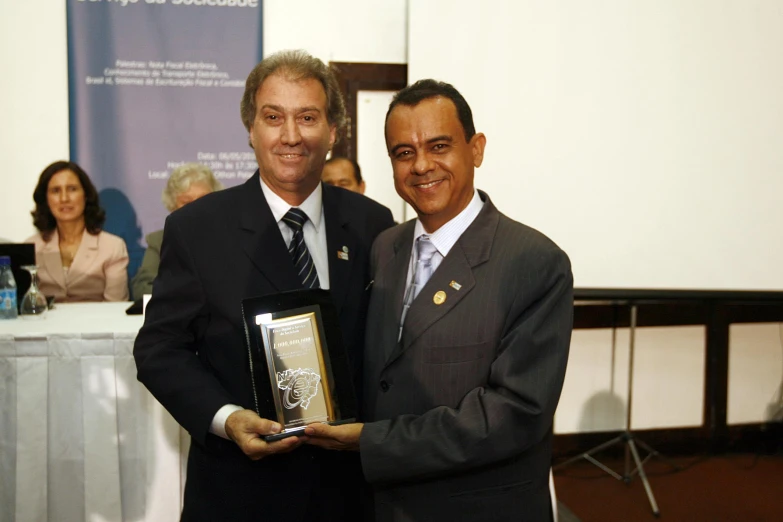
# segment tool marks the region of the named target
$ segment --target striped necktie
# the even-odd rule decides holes
[[[282,218],[293,232],[293,237],[289,246],[289,253],[291,256],[296,270],[305,289],[321,288],[320,287],[317,271],[310,253],[304,240],[303,227],[309,217],[299,208],[292,207]]]

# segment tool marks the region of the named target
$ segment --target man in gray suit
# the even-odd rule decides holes
[[[366,336],[363,399],[364,423],[338,426],[312,425],[306,430],[306,442],[330,449],[359,450],[364,476],[373,485],[377,521],[543,521],[551,519],[548,486],[553,418],[564,379],[572,324],[573,282],[568,256],[544,235],[499,213],[486,193],[474,189],[474,169],[482,164],[486,138],[474,130],[471,109],[452,85],[424,79],[396,94],[386,116],[386,140],[398,194],[415,209],[419,218],[381,233],[372,247],[371,270],[374,278]]]

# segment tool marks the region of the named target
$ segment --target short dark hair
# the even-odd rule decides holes
[[[352,166],[354,174],[355,179],[358,185],[362,183],[362,179],[361,170],[359,164],[354,160],[350,158],[346,157],[341,157],[332,157],[325,162],[325,165],[341,160],[349,162]]]
[[[49,207],[47,196],[49,183],[55,174],[67,170],[74,172],[78,178],[85,194],[85,207],[84,211],[85,227],[90,234],[97,235],[101,230],[106,218],[105,211],[100,207],[98,192],[85,171],[77,163],[62,160],[54,162],[45,168],[41,174],[33,194],[36,207],[31,213],[34,225],[40,232],[43,239],[47,241],[57,226],[56,220]]]
[[[471,109],[467,102],[457,89],[450,84],[432,79],[424,79],[404,88],[395,94],[389,106],[386,116],[386,123],[393,109],[398,105],[415,106],[427,99],[441,96],[451,100],[455,106],[458,118],[463,128],[466,141],[470,141],[476,133]]]

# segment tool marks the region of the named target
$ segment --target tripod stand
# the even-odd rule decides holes
[[[629,302],[630,309],[628,381],[625,429],[620,435],[558,465],[552,469],[557,470],[581,459],[585,459],[615,478],[628,484],[637,472],[642,482],[654,516],[659,517],[660,512],[644,469],[644,463],[654,456],[660,456],[658,452],[637,438],[631,431],[632,398],[633,388],[635,333],[637,322],[637,304]],[[593,456],[604,450],[618,444],[624,444],[625,448],[624,465],[624,473],[621,475],[599,461]],[[648,452],[644,459],[640,458],[637,445]],[[631,470],[631,458],[635,464],[635,468]]]

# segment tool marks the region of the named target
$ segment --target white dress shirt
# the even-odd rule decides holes
[[[322,201],[323,188],[320,182],[317,187],[303,203],[297,207],[307,214],[308,220],[303,227],[303,236],[317,271],[320,288],[329,290],[329,277],[326,232]],[[286,246],[292,241],[293,231],[282,219],[292,206],[271,190],[261,178],[261,189],[273,215],[278,225]],[[237,405],[227,404],[220,408],[213,418],[210,427],[210,432],[221,437],[228,439],[225,429],[226,420],[232,413],[244,409]]]
[[[304,239],[317,271],[321,289],[329,289],[329,278],[325,221],[323,212],[322,197],[323,188],[320,182],[317,187],[303,203],[297,207],[307,214],[308,220],[303,227]],[[287,203],[269,188],[262,179],[261,184],[262,191],[282,234],[286,247],[290,244],[294,232],[282,219],[292,206]]]
[[[431,273],[434,274],[442,261],[456,243],[459,238],[476,218],[483,207],[484,203],[479,196],[478,192],[475,188],[473,197],[465,209],[433,233],[428,234],[418,218],[414,229],[413,245],[421,235],[428,235],[430,240],[437,249],[431,260],[432,268]],[[411,284],[416,263],[416,247],[412,249],[406,281],[406,288]]]

